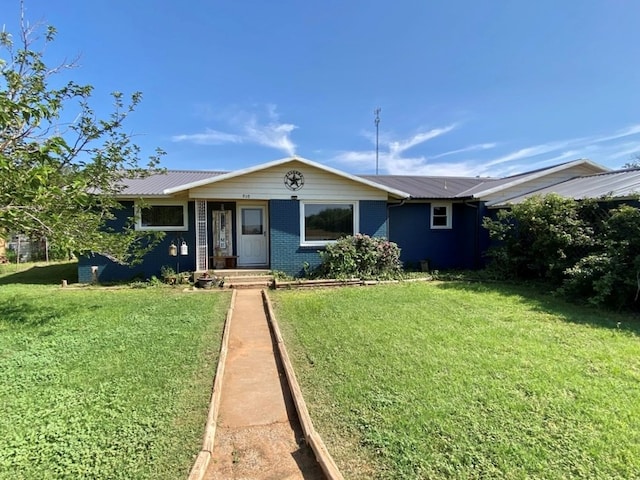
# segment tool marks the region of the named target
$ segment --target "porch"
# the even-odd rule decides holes
[[[268,203],[255,201],[251,202],[233,202],[204,199],[195,199],[195,272],[203,272],[213,270],[224,270],[225,276],[232,270],[246,271],[246,269],[263,269],[269,267],[269,246]]]

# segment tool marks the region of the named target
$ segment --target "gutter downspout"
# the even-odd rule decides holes
[[[404,198],[398,203],[392,204],[388,204],[387,207],[387,239],[390,240],[390,214],[389,212],[391,208],[401,207],[402,206],[406,203],[407,199],[408,198]]]
[[[470,201],[464,201],[464,205],[471,207],[476,209],[476,221],[474,231],[474,256],[473,260],[475,270],[479,269],[480,261],[479,262],[480,251],[479,240],[480,218],[480,210],[479,205],[475,205],[467,202]]]

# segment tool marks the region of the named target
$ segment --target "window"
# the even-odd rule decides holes
[[[449,203],[437,203],[431,204],[431,229],[452,229],[452,205]]]
[[[301,244],[306,245],[325,245],[336,240],[341,237],[349,235],[354,235],[358,230],[357,202],[342,203],[321,203],[301,202]]]
[[[263,216],[263,208],[242,208],[241,212],[242,218],[241,227],[242,231],[242,235],[263,235],[263,227],[264,229],[262,214]]]
[[[145,204],[141,207],[137,206],[136,210],[138,214],[137,213],[136,230],[143,230],[178,231],[185,231],[188,229],[187,202],[179,202],[177,203],[163,203]]]

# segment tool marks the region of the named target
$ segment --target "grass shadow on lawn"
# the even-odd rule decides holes
[[[568,322],[585,325],[617,331],[624,331],[640,337],[640,318],[637,313],[629,312],[616,312],[584,305],[570,303],[563,299],[554,296],[538,287],[534,287],[526,285],[499,283],[444,282],[438,284],[438,288],[449,290],[472,291],[493,291],[505,296],[515,296],[520,297],[522,303],[537,311],[548,313],[559,317]]]
[[[78,282],[77,266],[77,262],[68,262],[64,263],[60,263],[40,265],[36,264],[25,270],[15,272],[11,273],[12,264],[3,266],[6,273],[0,277],[0,285],[17,284],[48,285],[57,285],[61,284],[62,280],[67,280],[69,284]]]
[[[7,323],[12,324],[33,327],[43,326],[72,313],[78,308],[62,307],[59,305],[51,305],[35,304],[30,300],[21,300],[18,298],[14,297],[0,300],[0,318]]]

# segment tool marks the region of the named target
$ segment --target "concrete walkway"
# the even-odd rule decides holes
[[[256,289],[238,290],[229,333],[229,343],[214,445],[213,454],[204,479],[324,479],[323,474],[311,450],[304,441],[283,370],[275,354],[275,348],[264,307],[260,290]]]

